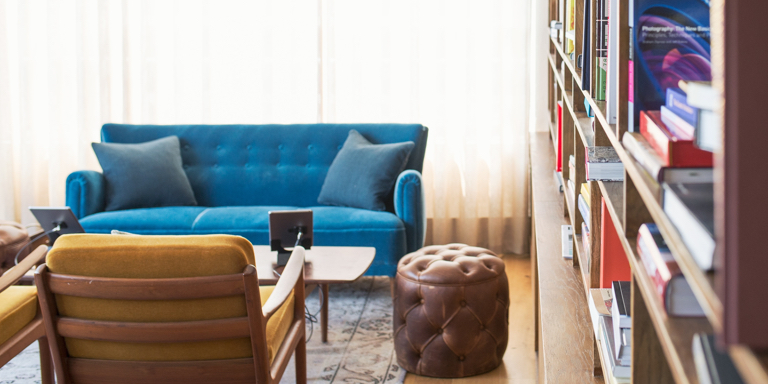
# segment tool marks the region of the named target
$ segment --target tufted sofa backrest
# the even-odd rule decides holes
[[[412,141],[416,144],[405,168],[422,172],[428,129],[420,124],[308,124],[286,125],[142,125],[104,124],[101,133],[102,141],[108,143],[140,143],[172,135],[179,136],[183,165],[199,205],[212,207],[222,206],[282,205],[303,207],[317,205],[317,198],[330,165],[347,138],[349,130],[355,129],[373,143],[378,144]]]

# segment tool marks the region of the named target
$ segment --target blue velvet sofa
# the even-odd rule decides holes
[[[421,176],[428,131],[423,125],[386,124],[237,125],[136,125],[104,124],[101,133],[102,143],[141,143],[172,135],[179,136],[183,166],[199,206],[163,207],[105,211],[105,179],[101,173],[94,171],[78,171],[69,175],[66,182],[66,202],[88,233],[108,233],[114,229],[140,234],[230,234],[243,236],[256,245],[268,245],[268,211],[301,208],[312,208],[314,217],[314,245],[371,246],[376,247],[376,257],[367,274],[393,276],[399,259],[404,255],[421,247],[424,241],[426,222]],[[318,204],[317,199],[330,165],[345,141],[350,129],[355,129],[375,144],[413,141],[415,145],[404,170],[398,177],[385,211],[378,211]]]

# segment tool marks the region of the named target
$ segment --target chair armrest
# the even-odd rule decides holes
[[[300,246],[296,246],[293,251],[272,293],[262,308],[265,318],[268,319],[282,306],[292,293],[298,282],[303,284],[303,280],[305,253],[305,249]]]
[[[105,207],[105,189],[106,184],[103,174],[95,171],[77,171],[72,173],[67,177],[66,184],[66,205],[69,206],[77,218],[80,219],[91,214],[104,211]]]
[[[417,171],[413,170],[406,170],[399,175],[395,186],[394,203],[396,215],[402,219],[405,225],[406,229],[407,252],[413,252],[421,248],[424,244],[426,233],[426,209],[425,198],[421,174]]]
[[[48,251],[48,246],[42,245],[37,248],[29,255],[16,265],[0,277],[0,292],[1,292],[18,281],[37,264],[44,262],[46,256]]]

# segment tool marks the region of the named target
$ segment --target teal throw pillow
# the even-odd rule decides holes
[[[191,185],[182,166],[179,137],[171,136],[139,144],[92,143],[93,149],[102,167],[106,185],[106,211],[167,206],[193,206],[197,204]]]
[[[318,203],[322,204],[360,208],[371,210],[384,211],[386,207],[384,200],[392,189],[400,172],[402,172],[415,145],[412,141],[398,143],[382,144],[373,144],[355,130],[351,130],[343,146],[330,165],[327,175],[318,198]]]

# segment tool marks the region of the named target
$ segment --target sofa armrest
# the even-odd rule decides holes
[[[105,210],[105,181],[102,173],[94,171],[77,171],[72,173],[67,177],[66,184],[66,205],[69,206],[77,218],[81,219],[86,216]]]
[[[426,233],[426,211],[425,198],[421,174],[417,171],[413,170],[406,170],[399,175],[395,186],[394,203],[396,215],[402,219],[406,228],[406,232],[407,252],[413,252],[421,248],[424,244]]]

